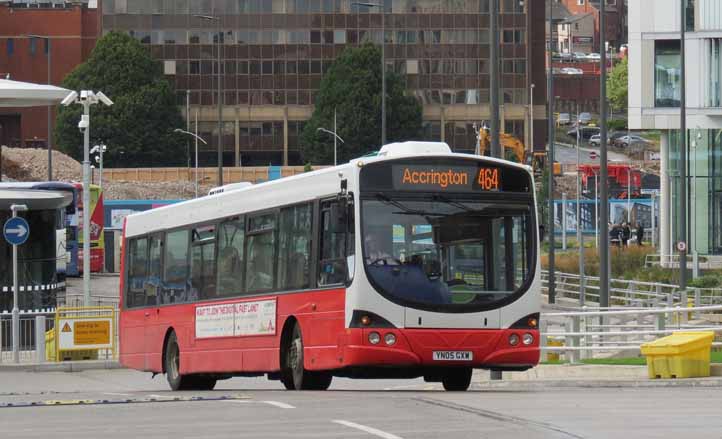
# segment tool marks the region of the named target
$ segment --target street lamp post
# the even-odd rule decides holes
[[[52,107],[50,104],[47,108],[47,140],[48,162],[48,181],[52,181],[53,170],[52,169]],[[35,39],[41,39],[46,42],[47,54],[47,84],[51,85],[51,45],[51,37],[31,34],[27,37]]]
[[[530,134],[529,157],[533,159],[534,145],[534,93],[535,85],[533,82],[530,86]]]
[[[90,106],[95,104],[102,103],[108,107],[114,104],[106,95],[101,92],[95,92],[88,90],[82,90],[79,94],[73,90],[60,104],[67,106],[74,104],[78,104],[82,105],[84,111],[78,126],[80,130],[84,133],[84,139],[83,182],[83,279],[84,301],[84,306],[90,306],[90,219],[91,213],[89,208],[90,204],[90,161],[89,157],[90,153],[89,149],[90,129]]]
[[[386,83],[385,72],[386,68],[385,61],[385,10],[383,5],[378,3],[356,2],[352,2],[351,5],[362,6],[370,8],[374,7],[378,8],[381,13],[382,29],[382,37],[381,46],[382,52],[381,54],[382,58],[381,62],[382,88],[381,102],[382,118],[381,146],[385,145],[387,140],[386,131]]]
[[[185,134],[191,136],[195,138],[195,196],[197,199],[198,195],[198,141],[200,141],[207,146],[207,142],[201,137],[195,133],[186,130],[178,129],[174,129],[174,132]],[[197,113],[196,115],[196,129],[197,127]]]
[[[218,186],[223,186],[223,148],[222,141],[223,137],[222,128],[222,110],[223,106],[222,101],[222,90],[221,83],[222,79],[221,70],[222,67],[221,62],[222,37],[221,24],[221,17],[216,15],[211,16],[207,15],[193,15],[195,17],[206,20],[216,21],[217,25],[216,43],[217,47],[217,69],[216,73],[217,77],[217,95],[218,117],[217,153],[218,169]]]
[[[580,140],[580,128],[579,105],[577,102],[576,108],[577,112],[576,125],[577,166],[576,187],[577,197],[576,204],[577,226],[577,239],[579,252],[580,282],[580,293],[579,300],[580,306],[584,306],[585,304],[584,253],[584,239],[582,229],[580,197],[581,191],[581,184],[580,163],[581,159]]]
[[[339,141],[343,144],[345,143],[343,139],[339,136],[336,134],[336,130],[335,117],[334,119],[334,131],[331,131],[321,127],[317,128],[317,133],[318,131],[323,132],[332,135],[334,138],[334,166],[338,165],[337,164],[337,141]]]
[[[548,3],[549,27],[549,40],[547,49],[548,55],[547,87],[548,99],[548,109],[547,113],[548,123],[548,187],[548,210],[549,243],[548,264],[549,268],[548,285],[548,302],[551,304],[555,303],[555,260],[554,209],[554,154],[555,150],[554,139],[554,86],[552,61],[553,41],[553,33],[552,29],[553,21],[553,1],[549,0]]]
[[[12,338],[13,360],[15,363],[19,363],[19,345],[20,333],[19,310],[19,303],[18,294],[19,290],[18,267],[18,258],[17,249],[18,245],[14,244],[12,247],[13,269],[13,297],[12,320]],[[10,206],[12,214],[12,218],[16,218],[18,212],[23,212],[28,210],[27,205],[18,205],[14,204]]]

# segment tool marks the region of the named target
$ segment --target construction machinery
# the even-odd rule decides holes
[[[519,163],[525,163],[525,148],[524,144],[512,135],[504,133],[500,133],[500,142],[504,152],[503,157],[508,158],[507,151],[511,153],[515,161]],[[486,155],[491,143],[491,137],[487,129],[481,128],[479,131],[479,151],[480,155]]]

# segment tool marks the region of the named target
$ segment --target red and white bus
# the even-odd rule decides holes
[[[445,143],[407,142],[384,146],[376,156],[356,159],[347,164],[209,196],[126,217],[124,233],[120,323],[120,361],[125,367],[165,374],[172,389],[212,389],[219,378],[262,375],[281,380],[287,389],[328,389],[333,376],[368,378],[424,378],[431,382],[442,382],[446,390],[467,390],[473,369],[525,370],[539,363],[540,270],[533,179],[528,167],[490,158],[452,153]]]

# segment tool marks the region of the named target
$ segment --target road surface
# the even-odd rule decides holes
[[[215,438],[380,438],[384,439],[435,438],[471,439],[486,438],[658,438],[662,437],[719,438],[722,430],[722,393],[719,388],[672,387],[666,388],[510,388],[489,390],[477,385],[469,392],[456,393],[444,392],[438,384],[425,383],[421,380],[376,380],[372,381],[336,379],[328,392],[293,392],[281,390],[281,384],[260,378],[237,378],[220,382],[216,390],[209,392],[169,392],[164,377],[126,370],[98,370],[76,373],[48,372],[0,372],[0,422],[3,438],[179,438],[192,437]],[[24,407],[7,407],[8,403]]]

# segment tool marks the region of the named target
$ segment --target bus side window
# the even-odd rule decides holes
[[[218,243],[218,272],[217,293],[219,297],[230,297],[239,295],[243,293],[243,278],[244,262],[243,257],[244,253],[245,231],[244,219],[242,218],[235,218],[220,225]]]
[[[346,233],[339,233],[336,226],[337,218],[332,218],[331,211],[331,205],[338,203],[335,201],[321,203],[320,226],[320,254],[318,280],[319,285],[333,285],[345,283],[347,276],[346,245]]]
[[[312,213],[310,204],[304,204],[282,209],[280,214],[278,272],[279,289],[288,290],[308,288],[310,283],[310,248],[312,232]]]
[[[250,293],[270,290],[274,288],[275,284],[275,269],[276,213],[271,213],[249,218],[247,228],[248,226],[246,253],[246,291]]]
[[[150,237],[148,272],[145,282],[144,288],[145,292],[145,305],[150,306],[154,306],[158,304],[158,295],[160,288],[162,243],[162,239],[158,236]]]
[[[128,285],[126,303],[128,308],[137,307],[145,305],[145,297],[144,284],[146,280],[147,264],[147,253],[148,249],[147,238],[136,239],[130,240],[129,249]]]
[[[203,226],[193,230],[193,234],[191,254],[191,287],[190,294],[186,301],[194,301],[200,299],[212,298],[216,296],[216,281],[215,226]]]
[[[185,301],[188,294],[188,277],[189,272],[188,268],[189,264],[188,258],[189,250],[189,230],[178,230],[166,233],[162,288],[160,296],[160,304],[167,304]]]

